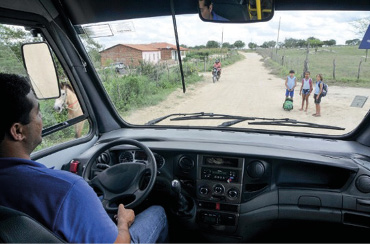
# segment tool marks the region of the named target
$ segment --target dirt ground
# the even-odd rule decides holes
[[[234,127],[288,130],[337,135],[344,134],[353,130],[370,110],[370,98],[362,108],[351,107],[352,102],[356,95],[370,97],[370,89],[330,86],[328,95],[321,100],[321,117],[312,116],[315,111],[315,106],[312,94],[310,98],[307,112],[299,111],[302,100],[299,91],[301,83],[299,82],[295,90],[294,101],[294,110],[285,112],[281,107],[285,98],[285,80],[275,76],[264,66],[260,56],[255,53],[244,53],[245,59],[222,69],[222,74],[219,82],[212,83],[211,72],[203,73],[203,81],[193,85],[188,85],[185,95],[180,88],[169,95],[167,99],[157,105],[137,110],[124,119],[130,123],[137,124],[143,124],[155,118],[174,113],[209,112],[245,116],[277,118],[289,118],[307,122],[343,127],[347,130],[330,130],[295,127],[287,128],[283,126],[274,127],[268,126],[252,126],[245,122],[234,125]],[[174,121],[164,120],[158,124],[174,125],[179,124],[216,126],[225,121],[219,120],[204,120]],[[316,74],[311,74],[311,78],[315,81]]]

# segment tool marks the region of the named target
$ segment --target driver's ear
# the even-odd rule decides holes
[[[24,133],[24,126],[20,123],[15,123],[11,126],[10,131],[10,136],[13,140],[18,141],[22,141],[25,137],[23,131]]]

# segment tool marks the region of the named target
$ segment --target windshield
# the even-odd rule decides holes
[[[202,22],[197,15],[188,15],[176,16],[177,28],[180,46],[180,55],[177,51],[173,25],[171,16],[163,17],[124,20],[107,23],[97,23],[81,26],[85,33],[80,36],[100,77],[101,81],[117,111],[126,122],[135,125],[160,126],[187,126],[235,129],[280,131],[332,135],[344,135],[354,130],[369,112],[370,106],[370,63],[367,50],[358,48],[370,22],[370,12],[299,11],[289,12],[275,12],[273,19],[267,22],[250,24],[221,24]],[[185,94],[182,85],[182,76],[179,66],[179,55],[181,59],[186,89]]]

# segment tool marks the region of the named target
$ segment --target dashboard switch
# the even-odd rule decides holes
[[[232,189],[228,190],[227,194],[229,198],[235,199],[234,198],[238,197],[238,190],[234,188],[230,188]]]
[[[199,188],[199,193],[202,195],[208,195],[209,191],[208,187],[204,186],[203,186]]]

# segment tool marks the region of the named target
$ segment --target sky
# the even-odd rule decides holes
[[[205,45],[210,39],[219,42],[227,42],[231,44],[238,40],[242,41],[247,45],[251,42],[261,45],[266,41],[275,41],[284,42],[286,38],[302,39],[306,39],[313,36],[323,41],[332,39],[336,40],[337,45],[344,45],[346,40],[351,40],[357,38],[362,39],[362,37],[358,36],[355,29],[350,23],[359,19],[370,17],[370,12],[362,11],[341,12],[337,11],[281,11],[275,13],[274,17],[268,22],[241,24],[232,24],[210,23],[201,21],[198,15],[180,15],[176,17],[179,40],[180,43],[188,46]],[[114,37],[102,37],[94,39],[107,48],[117,44],[142,44],[156,42],[167,42],[175,45],[173,25],[171,16],[146,19],[137,19],[115,22],[116,26],[120,26],[132,30],[119,33],[113,27]],[[279,21],[280,25],[279,40],[278,37]]]

